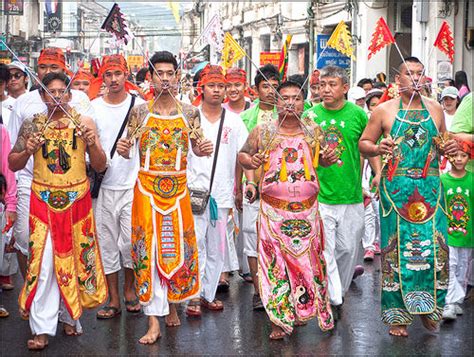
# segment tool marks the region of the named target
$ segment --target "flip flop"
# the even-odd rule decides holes
[[[252,275],[249,273],[239,273],[239,275],[244,281],[249,283],[253,283]]]
[[[201,309],[197,310],[198,309],[188,309],[191,307],[201,307],[201,303],[198,301],[190,301],[186,309],[186,315],[188,316],[195,317],[199,317],[203,314],[202,313]]]
[[[9,312],[2,306],[0,306],[0,318],[5,318],[9,316]]]
[[[209,302],[203,298],[201,298],[201,305],[209,310],[214,311],[222,311],[224,308],[223,303],[220,301],[216,299],[215,299],[211,302]]]
[[[96,315],[97,319],[105,319],[103,320],[115,318],[121,314],[121,310],[118,309],[118,308],[106,305],[102,309],[98,311]],[[104,313],[104,315],[99,314],[102,310]],[[107,314],[111,311],[112,313],[112,315]]]
[[[138,298],[133,299],[135,300],[128,300],[128,301],[124,299],[124,303],[126,307],[127,312],[132,313],[140,313],[141,311],[141,306]],[[133,310],[128,308],[131,307],[135,307],[137,304],[139,307],[139,309],[137,310]]]
[[[217,287],[217,292],[228,292],[230,287],[230,286],[229,282],[225,280],[220,280]]]

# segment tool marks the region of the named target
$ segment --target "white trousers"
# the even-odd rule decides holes
[[[234,216],[235,224],[239,227],[239,231],[235,242],[237,254],[238,259],[239,267],[242,273],[245,274],[249,273],[250,271],[248,263],[247,256],[244,252],[244,246],[243,221],[243,213],[234,208]]]
[[[214,301],[220,276],[223,269],[227,251],[226,246],[227,215],[228,209],[224,208],[218,208],[218,221],[211,223],[209,209],[206,209],[202,215],[194,215],[194,225],[198,247],[198,254],[200,275],[202,287],[201,296],[209,302]]]
[[[340,205],[328,205],[320,203],[320,213],[323,222],[325,238],[325,245],[324,254],[327,266],[328,282],[328,288],[331,304],[336,305],[342,304],[342,298],[349,288],[353,275],[359,248],[364,230],[364,207],[362,203],[358,204]]]
[[[57,329],[58,321],[63,322],[75,327],[78,333],[83,332],[79,320],[73,320],[61,299],[58,285],[54,269],[52,240],[49,232],[48,234],[43,255],[41,269],[38,280],[37,289],[30,308],[29,317],[30,328],[33,335],[47,334],[54,337]]]
[[[235,223],[232,215],[228,213],[228,218],[226,230],[226,251],[223,272],[230,272],[235,271],[239,269],[239,262],[236,245],[235,238]]]
[[[132,269],[131,248],[131,215],[133,196],[133,189],[121,190],[110,190],[105,188],[101,188],[95,206],[95,213],[98,241],[105,274],[107,275],[117,272],[121,269],[121,261],[124,268]]]
[[[259,212],[260,206],[260,200],[257,200],[251,204],[244,201],[243,207],[242,228],[244,239],[244,254],[250,257],[258,258],[257,247],[257,220]]]
[[[375,250],[374,243],[380,240],[380,234],[379,211],[379,201],[375,199],[373,194],[371,194],[371,202],[365,208],[365,212],[364,219],[365,223],[364,234],[362,240],[362,245],[364,249]]]
[[[29,233],[29,221],[30,201],[31,189],[27,187],[18,186],[17,193],[18,197],[16,209],[17,213],[17,218],[15,223],[13,227],[13,235],[15,238],[15,242],[14,247],[20,251],[23,255],[28,256],[28,250],[30,234]]]
[[[154,249],[154,254],[152,270],[152,279],[153,293],[151,301],[146,305],[143,306],[143,310],[145,315],[150,316],[164,316],[169,315],[169,305],[167,295],[167,285],[162,283],[159,278],[158,271],[156,265],[156,249]]]
[[[472,248],[462,248],[449,246],[449,281],[448,290],[446,298],[446,304],[461,303],[463,302],[466,292],[469,276],[472,272]]]

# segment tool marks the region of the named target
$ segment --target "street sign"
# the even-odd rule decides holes
[[[4,14],[7,15],[23,15],[23,11],[24,7],[23,0],[4,0]]]
[[[131,72],[136,72],[143,67],[144,63],[144,57],[140,55],[130,55],[127,57],[127,61],[129,68],[133,71]]]
[[[343,68],[350,68],[351,63],[351,59],[332,48],[326,48],[326,44],[330,37],[330,35],[321,34],[317,35],[316,46],[316,57],[318,60],[316,64],[316,68],[320,69],[328,65],[334,65]]]
[[[264,66],[264,65],[269,63],[273,65],[278,67],[279,66],[280,56],[281,56],[280,52],[260,52],[260,66]]]

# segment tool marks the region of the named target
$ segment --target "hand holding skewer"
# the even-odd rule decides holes
[[[444,132],[433,138],[434,143],[440,151],[450,162],[454,162],[454,157],[459,149],[459,146],[456,140],[452,138],[451,134],[448,132]]]
[[[26,142],[26,146],[25,150],[27,154],[31,156],[32,155],[36,153],[38,151],[45,141],[45,140],[41,132],[35,132],[37,133],[32,133],[28,138]]]

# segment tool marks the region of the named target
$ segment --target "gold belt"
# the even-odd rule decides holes
[[[414,179],[420,179],[422,178],[423,168],[397,168],[394,174],[394,176],[403,176],[408,177]],[[429,168],[428,171],[427,176],[439,176],[439,169],[435,168]],[[384,169],[382,173],[383,176],[386,177],[388,176],[388,170]]]
[[[284,210],[292,212],[300,212],[311,208],[314,204],[316,200],[315,196],[302,201],[294,201],[290,202],[273,197],[266,194],[262,193],[261,198],[264,202],[275,208]]]

